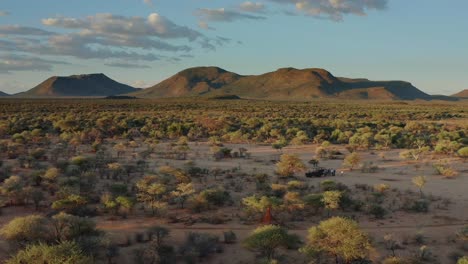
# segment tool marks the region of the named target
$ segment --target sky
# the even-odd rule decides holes
[[[66,76],[74,74],[102,73],[120,82],[143,88],[151,86],[186,68],[200,66],[216,66],[244,75],[259,74],[285,67],[326,69],[336,76],[380,80],[405,80],[427,93],[448,95],[468,88],[468,0],[263,0],[259,1],[211,0],[0,0],[0,91],[15,93],[30,89],[51,76]]]

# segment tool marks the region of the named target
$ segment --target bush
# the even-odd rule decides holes
[[[458,264],[468,264],[468,256],[467,256],[460,258],[457,263]]]
[[[210,204],[217,206],[222,206],[226,204],[227,202],[231,200],[230,194],[227,191],[219,189],[208,189],[201,192],[200,195],[203,198]]]
[[[235,243],[237,241],[237,237],[235,233],[231,230],[232,231],[228,231],[223,233],[224,239],[224,243],[229,244]]]
[[[387,210],[381,206],[376,204],[372,205],[371,206],[369,212],[372,215],[376,218],[379,219],[383,219],[386,214],[387,214]]]
[[[429,210],[429,201],[424,199],[422,199],[414,201],[410,208],[410,210],[415,212],[422,213],[427,213]]]
[[[180,253],[187,259],[190,260],[196,258],[203,258],[207,256],[220,250],[219,239],[216,235],[209,234],[205,233],[199,233],[191,232],[187,234],[186,240],[180,249]]]
[[[28,246],[26,249],[20,251],[14,256],[10,259],[6,261],[6,264],[40,263],[57,264],[87,264],[93,262],[91,258],[83,254],[80,248],[73,242],[66,242],[56,245],[37,244]]]
[[[31,216],[19,217],[15,218],[1,228],[0,233],[4,238],[8,241],[14,242],[20,245],[25,245],[29,243],[44,242],[50,239],[50,231],[45,217],[38,215],[29,215]]]

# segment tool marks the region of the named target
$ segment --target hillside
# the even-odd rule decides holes
[[[468,89],[464,89],[466,90],[463,90],[451,96],[455,97],[464,98],[468,98]]]
[[[237,96],[242,98],[280,100],[306,100],[316,98],[370,99],[387,100],[401,100],[430,99],[431,97],[407,82],[399,81],[372,81],[365,79],[337,78],[326,70],[315,68],[307,69],[283,68],[276,71],[259,75],[243,76],[214,67],[200,67],[185,70],[154,86],[130,95],[142,97],[178,97],[202,95],[206,97],[227,96]]]
[[[0,92],[0,97],[5,97],[10,95],[1,91]]]
[[[216,67],[198,67],[184,70],[164,81],[151,87],[138,92],[132,93],[133,96],[146,97],[175,97],[186,96],[201,95],[225,86],[241,78],[241,76],[237,74],[229,72],[223,69]]]
[[[132,87],[115,81],[103,74],[88,74],[84,75],[74,75],[66,77],[59,77],[55,76],[50,78],[28,91],[14,95],[21,97],[62,97],[85,96],[106,96],[122,94],[136,91],[139,90]]]

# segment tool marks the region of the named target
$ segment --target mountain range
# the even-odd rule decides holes
[[[444,97],[428,95],[415,87],[410,83],[402,81],[373,81],[366,79],[357,79],[336,77],[324,69],[314,68],[305,69],[285,68],[259,75],[241,75],[216,67],[197,67],[186,69],[163,81],[151,87],[144,89],[138,89],[115,81],[103,74],[74,75],[66,77],[51,77],[28,91],[14,95],[16,97],[67,97],[127,95],[142,98],[198,97],[207,98],[232,98],[278,100],[308,100],[316,98],[357,99],[386,100],[418,100],[444,99]],[[454,96],[461,97],[468,96],[466,90]],[[448,97],[445,99],[457,99],[454,97]]]
[[[381,81],[377,82],[364,79],[339,78],[334,76],[326,70],[315,68],[307,69],[283,68],[273,72],[257,75],[244,76],[215,67],[198,67],[184,70],[154,86],[131,94],[133,96],[149,98],[158,97],[177,97],[198,96],[207,97],[230,96],[234,95],[241,98],[254,99],[285,100],[304,100],[316,98],[370,99],[397,100],[431,99],[431,96],[419,90],[408,82],[396,81]]]
[[[6,97],[10,95],[1,91],[0,92],[0,97]]]

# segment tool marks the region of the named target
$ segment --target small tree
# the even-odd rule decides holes
[[[344,164],[347,166],[349,166],[352,171],[354,167],[355,167],[361,162],[361,158],[359,154],[356,152],[352,152],[352,153],[346,156],[344,160]]]
[[[70,213],[76,213],[77,210],[82,209],[87,203],[87,199],[79,195],[72,194],[63,199],[58,200],[52,203],[52,208],[56,210],[59,210],[64,211]]]
[[[158,176],[145,176],[144,178],[137,182],[136,186],[138,190],[137,197],[138,201],[143,202],[150,206],[153,216],[155,215],[158,208],[164,207],[164,201],[163,199],[167,192],[167,189],[165,185],[158,182]]]
[[[342,193],[339,191],[328,191],[324,192],[322,197],[322,201],[325,207],[328,211],[328,216],[330,216],[330,214],[331,210],[335,210],[339,208],[339,204],[342,196]]]
[[[184,205],[188,198],[195,193],[195,189],[193,187],[192,183],[180,183],[179,185],[178,183],[176,190],[172,192],[172,196],[173,195],[175,200],[179,203],[180,207],[180,208],[184,208]]]
[[[31,193],[31,198],[35,206],[35,208],[36,212],[39,208],[41,201],[43,201],[45,197],[44,193],[39,189],[33,189]]]
[[[466,161],[468,158],[468,147],[462,147],[464,148],[460,148],[457,152],[458,156],[461,157],[466,163]]]
[[[126,217],[128,213],[130,213],[135,205],[135,203],[134,199],[129,197],[123,196],[118,196],[115,200],[115,201],[118,205],[123,217]]]
[[[423,197],[423,193],[422,190],[425,185],[427,182],[427,178],[424,176],[419,176],[412,178],[412,183],[419,189],[421,197]]]
[[[164,227],[158,226],[156,226],[149,228],[148,231],[147,231],[151,238],[152,238],[155,240],[156,244],[157,247],[161,247],[163,245],[164,241],[164,239],[168,237],[170,232],[170,230]]]
[[[49,237],[49,232],[46,218],[42,216],[38,215],[29,215],[31,216],[19,217],[15,218],[5,225],[0,229],[0,234],[7,240],[18,244],[23,246],[29,243],[37,242],[42,241],[47,241]]]
[[[277,168],[277,172],[280,176],[285,177],[290,177],[294,176],[294,174],[305,170],[306,168],[304,164],[300,158],[296,155],[284,154],[280,157],[280,161],[276,164]]]
[[[345,263],[351,263],[353,260],[366,259],[371,249],[371,245],[370,240],[367,234],[360,230],[359,225],[354,221],[346,218],[334,217],[321,222],[318,226],[310,228],[307,241],[307,245],[301,250],[306,253],[311,252],[321,252],[329,255],[335,258],[336,263],[344,262]]]
[[[38,244],[30,245],[25,249],[20,251],[14,256],[10,259],[6,261],[6,264],[40,263],[57,264],[84,264],[93,263],[93,259],[90,257],[85,255],[80,248],[75,242],[66,242],[56,245]]]
[[[14,175],[4,180],[3,184],[0,187],[0,192],[7,197],[8,197],[10,204],[13,204],[19,201],[23,196],[21,191],[22,191],[24,184],[24,183],[21,177]]]
[[[243,244],[247,249],[256,251],[260,252],[261,255],[269,260],[273,259],[276,251],[279,247],[290,248],[295,247],[298,243],[298,238],[294,235],[288,234],[287,230],[281,227],[274,225],[267,225],[262,227],[257,228],[244,240]]]

